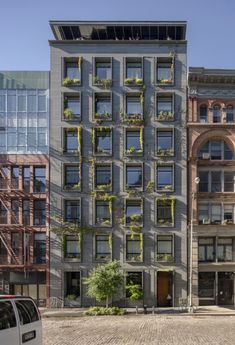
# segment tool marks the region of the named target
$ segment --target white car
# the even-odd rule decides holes
[[[12,296],[4,295],[0,295],[0,345],[21,345],[26,343],[28,345],[42,345],[42,324],[40,314],[38,309],[34,301],[30,297]]]

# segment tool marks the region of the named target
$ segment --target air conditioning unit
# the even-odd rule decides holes
[[[200,123],[206,123],[206,120],[204,119],[200,119]]]
[[[206,225],[206,224],[210,224],[210,219],[206,218],[203,219],[203,224]]]
[[[202,158],[205,159],[210,159],[210,154],[208,153],[203,153]]]

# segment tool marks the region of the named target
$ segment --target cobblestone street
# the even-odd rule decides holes
[[[88,317],[49,319],[43,319],[44,339],[43,345],[115,345],[137,345],[141,344],[154,345],[235,345],[235,317],[233,316],[175,316],[154,316],[138,315],[140,316],[130,315],[132,316],[114,317],[116,316],[104,317]]]

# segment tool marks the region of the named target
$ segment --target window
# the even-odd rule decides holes
[[[157,97],[157,102],[156,106],[157,110],[157,119],[160,121],[171,121],[174,119],[173,100],[173,95],[169,94],[158,94]]]
[[[127,130],[126,133],[126,154],[130,155],[141,154],[143,153],[143,145],[141,141],[142,139],[141,140],[142,133],[141,135],[141,130]]]
[[[199,109],[199,121],[202,123],[206,123],[208,120],[208,110],[206,105],[201,105]]]
[[[95,203],[95,224],[98,225],[107,226],[111,225],[112,220],[112,216],[110,211],[110,202],[112,201],[96,200]]]
[[[2,202],[0,200],[0,224],[7,224],[8,222],[8,213],[6,208]]]
[[[1,264],[5,264],[7,260],[8,251],[7,250],[5,245],[2,241],[2,239],[0,239],[0,262]]]
[[[128,85],[142,85],[143,81],[142,68],[142,63],[141,59],[137,59],[127,58],[126,61],[125,81],[125,84]]]
[[[199,171],[198,175],[200,179],[199,188],[199,192],[234,192],[234,172],[229,172],[223,171],[219,170],[221,171]]]
[[[65,200],[65,206],[64,204],[65,209],[65,213],[64,217],[66,222],[72,222],[78,224],[80,223],[80,200]]]
[[[198,241],[198,258],[199,262],[210,262],[215,261],[215,247],[214,238],[199,238]]]
[[[209,172],[207,171],[199,171],[198,175],[200,180],[199,185],[199,189],[198,187],[199,192],[209,192],[209,183],[208,185]]]
[[[19,200],[11,200],[11,224],[19,224]]]
[[[221,178],[221,171],[211,171],[211,192],[220,192],[222,191]]]
[[[198,292],[199,298],[204,299],[214,299],[215,297],[215,273],[213,272],[199,272],[199,287]]]
[[[96,94],[95,97],[95,119],[101,119],[108,120],[112,118],[112,106],[111,95],[109,94]]]
[[[65,258],[70,259],[72,258],[79,259],[81,258],[81,254],[80,241],[78,236],[70,235],[66,235],[65,238],[65,252],[64,254]]]
[[[39,226],[47,225],[46,224],[46,201],[44,200],[34,200],[34,225]]]
[[[23,325],[38,321],[39,320],[39,316],[36,308],[33,302],[29,300],[24,300],[18,301],[18,299],[15,303],[19,314],[20,324]]]
[[[34,170],[34,192],[37,193],[44,193],[46,190],[46,171],[45,167],[35,167]]]
[[[234,172],[224,172],[224,192],[234,192]]]
[[[216,123],[221,122],[221,110],[219,105],[214,105],[213,110],[213,123]]]
[[[232,204],[199,204],[198,206],[198,210],[199,224],[219,224],[223,223],[224,225],[229,224],[233,224],[234,222],[234,205]]]
[[[111,155],[112,151],[111,138],[111,130],[109,129],[102,129],[100,130],[94,129],[95,133],[95,152],[96,154],[107,155],[105,154]]]
[[[76,96],[77,97],[71,96],[66,96],[64,102],[64,119],[67,120],[80,120],[81,116],[81,111],[80,98]]]
[[[234,109],[232,105],[228,105],[226,111],[226,121],[227,123],[231,123],[234,122]]]
[[[209,141],[199,150],[198,157],[200,159],[222,160],[232,160],[234,155],[233,156],[233,152],[228,145],[224,141],[212,140],[210,141]]]
[[[79,151],[78,133],[77,131],[73,130],[65,131],[65,152],[68,153],[78,153]]]
[[[157,202],[157,225],[160,226],[173,226],[174,221],[175,203],[175,199],[158,199]]]
[[[126,200],[126,225],[129,226],[137,225],[138,226],[142,226],[143,224],[143,209],[142,200]]]
[[[30,167],[23,167],[23,190],[28,193],[30,192]]]
[[[221,206],[220,204],[212,204],[211,207],[211,220],[212,224],[221,224],[222,217]]]
[[[1,190],[8,189],[8,185],[10,173],[10,169],[7,167],[2,166],[0,172],[0,188]]]
[[[199,204],[198,207],[198,220],[199,224],[210,224],[209,209],[209,205],[207,204]]]
[[[141,235],[127,235],[126,238],[126,260],[129,261],[142,261],[142,257],[141,242]]]
[[[142,107],[141,100],[139,94],[138,96],[134,96],[133,95],[129,96],[126,96],[126,113],[128,117],[135,118],[140,118],[140,115],[141,117],[143,112]]]
[[[42,264],[46,263],[46,234],[44,233],[35,233],[34,236],[34,263],[38,264]]]
[[[25,200],[27,199],[23,200],[22,207],[22,211],[23,225],[30,225],[30,200]]]
[[[217,248],[218,254],[218,261],[221,262],[229,261],[233,261],[233,238],[218,238],[217,246],[219,247]]]
[[[80,295],[80,272],[65,272],[65,281],[66,285],[65,293],[65,297],[70,295],[74,295],[77,297],[81,296]]]
[[[160,156],[172,156],[174,155],[173,138],[173,130],[157,130],[157,144],[156,142],[157,150],[157,155]]]
[[[111,166],[109,165],[96,165],[95,168],[95,188],[99,190],[109,190],[111,187]]]
[[[0,331],[3,330],[13,328],[17,326],[16,321],[15,314],[12,303],[9,301],[0,301]]]
[[[234,205],[232,204],[224,204],[224,224],[234,224]]]
[[[69,189],[80,190],[81,186],[80,179],[80,167],[77,165],[65,165],[64,168],[64,187],[66,190]]]
[[[137,285],[139,286],[139,289],[142,293],[143,281],[143,276],[142,272],[133,272],[129,271],[127,272],[126,273],[126,286]],[[128,289],[126,289],[126,296],[128,299],[131,295],[130,290]]]
[[[11,188],[14,189],[19,189],[19,167],[15,167],[17,166],[13,167],[12,166],[11,173]]]
[[[157,83],[163,84],[172,84],[173,82],[174,67],[172,58],[158,58],[157,61],[157,75],[156,77]]]
[[[162,261],[166,262],[174,260],[173,259],[173,236],[171,235],[158,235],[157,238],[157,258],[156,256],[157,261]]]
[[[110,238],[111,235],[95,235],[95,259],[98,260],[103,260],[110,259],[111,257]]]
[[[142,188],[143,182],[143,170],[142,165],[126,165],[126,188],[129,189]]]
[[[107,85],[108,87],[111,83],[112,77],[111,63],[111,59],[110,58],[104,59],[106,58],[101,59],[97,58],[95,60],[95,84],[100,84],[106,86],[106,83],[103,82],[105,81],[109,82],[109,85]]]
[[[172,191],[173,189],[173,166],[167,165],[165,166],[157,166],[157,190]]]
[[[13,251],[15,255],[15,256],[19,256],[20,239],[20,234],[19,232],[15,233],[17,232],[12,232],[11,235],[11,246]]]
[[[67,78],[72,81],[73,81],[74,84],[80,84],[81,76],[81,70],[78,64],[78,62],[66,62],[65,65],[65,78]],[[64,85],[66,86],[65,83]]]

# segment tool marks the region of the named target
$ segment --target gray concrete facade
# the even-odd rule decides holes
[[[53,231],[53,220],[51,220],[50,247],[50,296],[60,298],[66,301],[66,272],[80,272],[80,292],[77,302],[81,307],[96,304],[86,294],[86,288],[82,282],[82,278],[87,277],[90,270],[99,263],[94,258],[95,234],[112,234],[111,256],[113,260],[120,260],[123,272],[142,272],[143,290],[143,304],[157,306],[157,296],[159,289],[159,272],[172,272],[172,306],[179,306],[181,299],[187,299],[187,178],[186,169],[187,165],[186,132],[186,75],[187,71],[186,48],[187,44],[185,40],[146,41],[142,40],[119,41],[77,40],[54,40],[50,42],[51,52],[51,92],[50,151],[50,199],[52,216],[64,216],[64,200],[80,200],[81,214],[81,222],[94,230],[85,232],[81,239],[81,259],[65,259],[60,241]],[[143,155],[126,156],[125,151],[125,131],[129,128],[140,127],[123,123],[120,113],[124,108],[126,94],[141,93],[141,87],[124,86],[124,75],[126,58],[142,58],[143,82],[145,86],[143,112],[144,121],[143,128]],[[94,206],[95,198],[102,193],[94,194],[94,183],[93,170],[96,163],[110,163],[112,167],[112,190],[107,193],[116,197],[113,202],[111,226],[95,226],[94,221],[95,210]],[[143,210],[143,226],[141,230],[143,250],[142,260],[138,262],[126,260],[126,235],[131,234],[130,227],[125,226],[123,221],[125,202],[129,199],[142,200]],[[93,154],[92,132],[94,127],[107,126],[112,130],[112,154],[108,156],[101,156]],[[112,121],[104,121],[99,125],[94,119],[93,109],[95,93],[105,93],[112,93]],[[105,89],[94,84],[94,68],[95,58],[108,58],[112,60],[112,86]],[[141,164],[143,168],[143,181],[142,190],[131,194],[125,190],[125,165],[131,163]],[[171,163],[174,171],[174,191],[156,191],[156,166]],[[158,199],[175,198],[174,217],[173,226],[158,226],[157,221],[157,201]],[[156,155],[156,133],[158,129],[173,130],[174,156],[165,157]],[[159,93],[172,96],[174,100],[174,121],[157,121],[156,116],[156,98]],[[65,61],[81,58],[81,85],[68,87],[62,85]],[[156,84],[156,65],[159,58],[172,58],[174,71],[174,85]],[[64,151],[64,136],[67,129],[75,129],[78,127],[82,128],[82,147],[81,154],[68,155]],[[80,97],[81,111],[81,121],[68,121],[63,119],[63,103],[64,95],[75,95]],[[64,164],[76,164],[80,166],[81,176],[81,190],[64,190],[63,185]],[[157,235],[173,235],[173,260],[169,262],[161,262],[156,259],[157,243]],[[115,303],[122,306],[131,305],[123,290]]]

